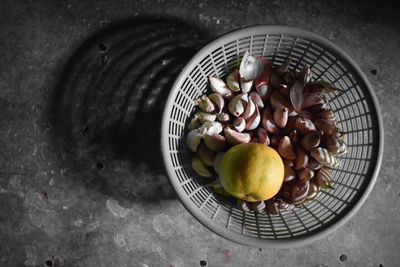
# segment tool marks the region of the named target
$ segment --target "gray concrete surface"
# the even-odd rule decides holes
[[[349,3],[340,1],[161,1],[7,1],[0,6],[0,238],[0,266],[141,266],[234,266],[398,266],[400,258],[400,181],[398,174],[400,147],[397,143],[398,138],[400,105],[398,72],[400,68],[400,21],[394,5],[386,7],[380,2],[353,1]],[[382,168],[372,193],[360,210],[347,224],[331,235],[310,245],[294,249],[280,250],[251,248],[232,243],[212,233],[195,220],[183,207],[172,190],[163,169],[159,148],[159,124],[163,97],[179,68],[201,44],[238,27],[260,23],[290,25],[310,30],[329,39],[345,50],[360,66],[372,84],[381,106],[384,122],[386,143]],[[154,41],[162,43],[156,28],[164,27],[153,20],[157,17],[171,17],[161,24],[165,26],[167,49],[157,47],[158,55],[148,55],[142,41],[150,31]],[[156,60],[169,67],[159,70],[151,60]],[[142,27],[148,33],[141,35]]]

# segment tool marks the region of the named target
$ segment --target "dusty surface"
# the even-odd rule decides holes
[[[0,266],[49,266],[53,263],[61,266],[218,266],[397,266],[400,259],[398,251],[400,231],[400,182],[398,172],[400,148],[397,144],[399,125],[400,102],[398,72],[400,68],[400,21],[394,7],[385,9],[362,1],[346,4],[339,1],[318,1],[318,6],[308,1],[192,1],[3,1],[0,10],[0,116],[0,167]],[[163,101],[168,93],[168,87],[184,62],[205,42],[236,28],[260,23],[290,25],[310,30],[331,40],[346,51],[360,66],[370,80],[380,103],[384,121],[386,145],[381,172],[372,193],[360,210],[347,224],[326,238],[304,247],[288,250],[279,250],[251,248],[232,243],[214,234],[201,225],[183,208],[169,184],[162,165],[159,147],[159,124]]]

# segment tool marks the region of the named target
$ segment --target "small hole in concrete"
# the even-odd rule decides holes
[[[107,45],[103,43],[99,43],[99,47],[98,45],[100,51],[105,52],[108,50],[108,46]]]
[[[108,61],[108,59],[106,55],[102,55],[101,60],[101,62],[104,66]]]
[[[50,260],[48,260],[44,263],[48,266],[53,266],[53,262]]]
[[[347,255],[346,254],[342,254],[340,257],[340,261],[344,262],[345,261],[347,260]]]
[[[96,165],[97,169],[98,169],[100,170],[104,168],[104,164],[100,162],[99,161]]]
[[[375,75],[377,74],[377,70],[376,69],[372,69],[371,72],[374,76]]]
[[[379,267],[383,267],[383,264],[379,264]]]
[[[200,266],[204,266],[202,267],[207,266],[207,261],[205,260],[200,260]]]
[[[83,136],[87,136],[89,129],[88,125],[87,127],[86,125],[85,127],[81,132],[81,133]]]
[[[259,248],[259,251],[262,251],[262,248]]]

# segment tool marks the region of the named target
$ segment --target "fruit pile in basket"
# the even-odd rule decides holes
[[[187,127],[189,131],[186,140],[188,148],[195,153],[191,165],[198,175],[216,179],[207,185],[217,193],[236,197],[238,205],[245,212],[253,210],[259,213],[279,214],[280,209],[288,210],[301,206],[304,202],[314,200],[319,196],[321,188],[333,189],[332,178],[329,168],[338,164],[336,156],[347,151],[342,132],[338,127],[335,115],[329,107],[327,98],[323,94],[341,90],[324,81],[312,81],[311,69],[306,65],[298,72],[289,70],[291,63],[290,57],[282,66],[274,67],[271,61],[257,56],[253,56],[246,52],[241,61],[240,67],[228,75],[225,80],[214,77],[209,77],[211,92],[195,100],[199,108]]]

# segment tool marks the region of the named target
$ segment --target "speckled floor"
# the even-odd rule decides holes
[[[0,266],[273,266],[397,266],[400,259],[398,251],[400,231],[400,181],[397,176],[400,151],[396,137],[400,128],[399,117],[400,22],[393,6],[385,8],[378,2],[354,1],[350,4],[343,1],[138,1],[7,1],[0,5],[0,167]],[[160,122],[163,100],[168,93],[168,87],[184,62],[203,44],[217,36],[239,27],[261,23],[290,25],[310,30],[331,40],[351,56],[366,74],[380,102],[385,130],[385,149],[382,167],[376,184],[369,198],[359,211],[347,224],[331,235],[308,246],[287,250],[260,249],[237,245],[218,236],[201,225],[183,208],[169,184],[163,168],[159,148]]]

